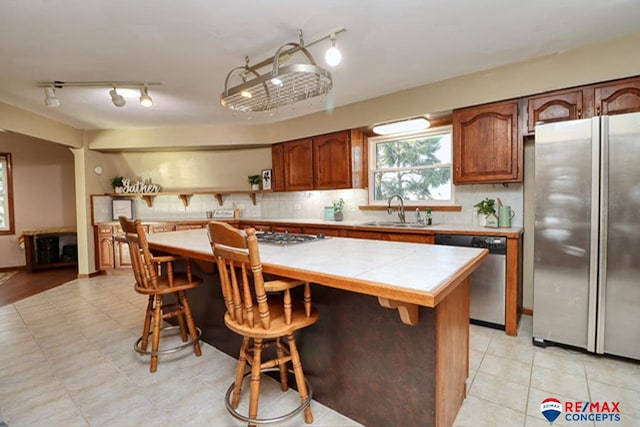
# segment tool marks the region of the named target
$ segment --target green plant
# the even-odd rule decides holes
[[[113,188],[122,187],[123,185],[123,183],[124,177],[120,176],[113,176],[110,181]]]
[[[333,209],[334,209],[334,213],[338,213],[343,212],[344,208],[344,200],[341,198],[332,201]]]
[[[473,206],[477,211],[478,214],[482,214],[487,215],[497,212],[495,210],[495,199],[490,198],[486,198],[477,203]]]
[[[248,178],[248,182],[251,184],[259,184],[261,181],[261,176],[259,175],[249,175]]]

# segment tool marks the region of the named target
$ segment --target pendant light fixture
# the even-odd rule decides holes
[[[299,29],[299,41],[287,43],[278,48],[274,56],[255,65],[249,65],[249,58],[245,56],[245,65],[233,68],[227,75],[224,84],[224,89],[220,97],[220,102],[222,106],[233,111],[250,113],[257,112],[272,112],[280,107],[290,105],[320,96],[328,94],[333,86],[332,73],[317,65],[308,48],[324,40],[331,39],[334,48],[336,35],[347,30],[343,27],[306,44]],[[293,63],[292,56],[299,53],[306,61],[299,63]],[[233,78],[241,81],[234,86],[229,86]],[[335,62],[336,50],[330,56]]]

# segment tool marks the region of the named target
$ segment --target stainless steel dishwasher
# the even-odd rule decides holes
[[[441,245],[481,248],[487,248],[490,254],[487,260],[476,270],[470,275],[470,322],[505,330],[505,302],[506,280],[506,237],[492,236],[454,235],[436,234],[435,243]]]

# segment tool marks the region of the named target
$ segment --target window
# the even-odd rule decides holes
[[[14,234],[13,208],[12,191],[11,162],[11,155],[7,153],[0,153],[0,235],[7,234]]]
[[[369,139],[369,151],[370,179],[369,194],[370,204],[382,204],[387,202],[388,198],[395,194],[399,194],[406,202],[410,200],[414,204],[447,204],[453,202],[452,169],[452,147],[451,126],[431,130],[417,134],[395,136],[375,137]]]

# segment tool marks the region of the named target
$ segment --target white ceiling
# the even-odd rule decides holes
[[[0,0],[0,102],[19,107],[82,129],[231,124],[283,119],[348,104],[460,75],[575,48],[639,32],[640,0],[409,0],[246,0],[59,0]],[[348,29],[336,41],[343,54],[343,63],[332,71],[335,87],[327,98],[303,108],[281,109],[275,117],[235,115],[220,106],[219,99],[229,69],[244,64],[245,55],[254,63],[272,56],[283,43],[297,41],[297,29],[302,29],[307,42],[343,26]],[[37,82],[50,81],[109,81],[132,80],[162,82],[162,87],[149,89],[155,105],[145,110],[137,101],[138,94],[125,95],[128,104],[122,108],[113,107],[106,89],[66,88],[56,90],[62,106],[55,108],[44,107],[44,90],[36,86]],[[330,44],[327,40],[310,49],[319,64],[325,67],[323,56]]]

